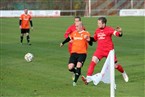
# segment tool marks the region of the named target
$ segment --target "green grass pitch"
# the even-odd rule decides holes
[[[72,84],[71,73],[67,70],[67,66],[69,55],[67,51],[67,44],[62,48],[59,47],[60,42],[64,39],[63,35],[68,26],[73,23],[73,17],[62,17],[60,18],[33,18],[34,29],[31,32],[31,41],[32,45],[30,46],[26,44],[26,40],[24,37],[24,45],[21,45],[19,40],[20,32],[19,26],[18,24],[19,18],[0,18],[0,96],[3,97],[109,97],[110,95],[109,84],[100,83],[95,87],[91,82],[89,85],[85,86],[81,80],[79,79],[76,87],[73,87]],[[115,94],[116,94],[116,97],[144,97],[145,89],[144,90],[145,85],[144,74],[145,68],[144,70],[145,62],[144,64],[145,48],[144,49],[145,42],[144,38],[145,32],[145,17],[107,17],[108,21],[107,25],[114,26],[112,27],[121,26],[123,29],[125,35],[121,38],[113,37],[113,42],[114,40],[116,54],[119,61],[122,65],[128,74],[129,78],[129,82],[125,83],[120,73],[115,69],[115,75],[117,87]],[[97,17],[92,17],[90,18],[82,18],[85,28],[90,32],[92,36],[97,26]],[[93,53],[96,47],[96,43],[93,46],[88,48],[88,55],[86,61],[82,70],[82,74],[85,75],[90,61]],[[28,63],[24,59],[24,55],[29,52],[34,54],[34,60]],[[95,67],[95,72],[100,72],[104,63],[105,59],[104,59]]]

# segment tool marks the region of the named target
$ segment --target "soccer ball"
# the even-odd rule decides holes
[[[33,58],[34,57],[32,53],[29,53],[25,54],[24,58],[27,62],[31,62]]]

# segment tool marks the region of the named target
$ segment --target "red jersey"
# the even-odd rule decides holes
[[[20,16],[20,20],[22,20],[22,21],[21,25],[22,29],[29,29],[30,28],[30,24],[29,23],[31,19],[31,16],[28,14],[23,14]]]
[[[109,51],[113,49],[114,49],[114,45],[112,39],[112,35],[118,36],[119,37],[120,32],[115,31],[112,27],[105,26],[107,27],[103,28],[97,28],[94,35],[94,39],[96,40],[98,45],[97,46],[97,50],[106,51],[108,52]]]
[[[65,38],[67,38],[70,34],[76,30],[75,24],[71,24],[73,25],[69,26],[64,35]],[[85,30],[85,27],[83,27],[83,30]]]

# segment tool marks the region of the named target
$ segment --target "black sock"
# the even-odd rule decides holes
[[[22,44],[23,41],[23,36],[20,36],[20,40]]]
[[[29,43],[30,42],[30,38],[28,34],[27,39],[27,43]]]
[[[74,68],[70,69],[69,70],[69,71],[75,73],[76,71],[76,69]]]
[[[81,74],[81,68],[77,68],[76,70],[74,82],[77,82],[78,79]]]

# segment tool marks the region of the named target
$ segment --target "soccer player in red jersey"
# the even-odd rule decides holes
[[[75,23],[76,25],[76,23],[81,21],[81,18],[77,16],[77,17],[74,18],[74,24],[73,24],[70,26],[69,26],[64,35],[65,38],[68,38],[70,34],[76,30]],[[71,53],[72,45],[71,40],[68,45],[68,50],[71,55]],[[85,29],[85,27],[83,26],[84,31]]]
[[[95,41],[93,42],[97,41],[97,46],[96,51],[95,51],[89,66],[88,68],[87,75],[86,79],[83,75],[82,78],[82,79],[85,83],[86,85],[89,81],[89,76],[92,76],[94,69],[97,63],[103,58],[108,56],[110,50],[114,49],[114,45],[112,39],[112,35],[119,37],[123,36],[122,35],[122,29],[119,27],[117,27],[115,31],[112,27],[106,26],[107,20],[105,17],[99,17],[98,20],[98,28],[96,30],[93,38],[91,38],[91,41]],[[128,82],[129,79],[125,71],[121,65],[122,64],[118,64],[117,61],[116,54],[115,56],[115,68],[120,72],[121,72],[126,83],[127,82]]]
[[[78,79],[81,74],[81,68],[83,65],[86,59],[87,55],[88,42],[90,38],[89,39],[90,35],[89,32],[88,32],[84,30],[83,31],[83,27],[82,22],[78,22],[75,24],[76,30],[75,32],[74,30],[74,32],[70,34],[70,36],[61,43],[60,46],[61,47],[66,43],[70,41],[72,41],[72,48],[70,56],[68,65],[68,69],[69,71],[74,73],[75,76],[73,80],[73,86],[76,86],[76,83]]]
[[[20,40],[22,45],[23,41],[23,38],[25,34],[27,38],[27,41],[28,45],[32,45],[30,43],[30,38],[29,34],[30,30],[30,26],[31,24],[31,26],[33,30],[32,18],[28,13],[28,9],[24,9],[24,14],[21,15],[19,21],[19,28],[21,29],[21,33]],[[30,23],[29,25],[29,21]]]

